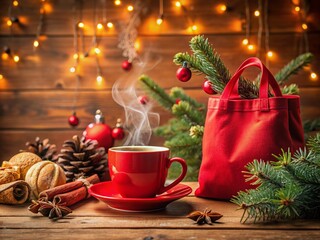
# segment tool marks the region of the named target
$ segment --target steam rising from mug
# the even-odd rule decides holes
[[[152,69],[159,63],[160,59],[150,68],[147,69],[146,65],[148,58],[146,57],[143,62],[136,63],[130,73],[123,77],[117,80],[114,84],[112,88],[112,94],[113,98],[118,104],[124,108],[125,116],[124,126],[128,131],[127,137],[123,145],[148,145],[152,134],[152,129],[159,126],[160,117],[159,114],[151,111],[153,105],[149,102],[144,105],[139,102],[138,97],[136,86],[138,78],[145,72]]]

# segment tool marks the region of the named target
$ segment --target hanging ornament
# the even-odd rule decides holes
[[[207,94],[212,95],[217,93],[213,90],[212,85],[212,83],[208,80],[204,82],[202,86],[202,88]]]
[[[68,121],[69,125],[74,127],[78,126],[80,121],[78,117],[76,116],[76,112],[72,112],[74,113],[70,116],[69,115]]]
[[[118,117],[116,126],[112,131],[112,137],[117,140],[121,140],[123,139],[125,135],[124,130],[122,126],[121,119],[119,118]]]
[[[147,96],[143,95],[142,95],[138,97],[138,101],[142,104],[144,105],[148,103],[149,100]]]
[[[114,143],[114,139],[112,137],[112,131],[111,127],[104,123],[104,117],[101,111],[97,109],[95,117],[95,123],[91,123],[88,125],[83,133],[83,137],[84,136],[86,140],[89,139],[98,141],[98,146],[100,147],[104,147],[106,151],[111,147],[112,147]]]
[[[178,97],[175,101],[176,104],[179,104],[181,101],[180,97],[179,99]]]
[[[178,69],[176,73],[176,75],[177,79],[183,82],[185,82],[189,81],[192,75],[191,71],[188,67],[187,64],[189,64],[185,61],[184,63],[183,61],[183,66]]]
[[[128,61],[130,60],[126,60],[122,62],[122,69],[126,71],[130,71],[132,67],[132,63],[130,62]]]

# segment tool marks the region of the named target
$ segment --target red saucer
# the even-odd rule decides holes
[[[155,211],[163,209],[171,202],[186,196],[190,194],[193,190],[188,186],[183,184],[179,184],[172,188],[166,192],[153,198],[123,198],[117,191],[113,185],[111,181],[108,181],[95,184],[89,188],[89,193],[94,197],[106,203],[111,208],[123,211],[129,211],[140,212]]]

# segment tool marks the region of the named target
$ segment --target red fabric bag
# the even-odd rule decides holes
[[[279,154],[282,147],[285,151],[289,148],[293,151],[304,145],[304,136],[300,114],[300,98],[296,95],[282,95],[280,88],[273,76],[258,58],[252,57],[243,62],[226,86],[221,96],[211,97],[208,102],[208,108],[205,125],[203,140],[203,156],[198,179],[199,186],[195,193],[196,196],[209,198],[228,199],[237,194],[238,191],[253,188],[250,184],[246,182],[242,172],[246,164],[256,159],[268,160],[272,159],[272,154]],[[260,68],[261,74],[259,97],[255,99],[246,99],[240,98],[237,91],[239,77],[245,69],[252,66]],[[269,84],[273,90],[275,97],[269,97]]]

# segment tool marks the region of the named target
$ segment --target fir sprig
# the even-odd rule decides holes
[[[320,133],[308,141],[309,149],[300,149],[292,156],[290,150],[284,151],[280,155],[276,156],[276,161],[272,162],[255,161],[247,165],[247,176],[248,180],[255,180],[255,184],[259,184],[258,188],[239,192],[231,201],[239,205],[244,211],[241,221],[244,222],[250,220],[254,222],[261,221],[286,220],[297,218],[320,218],[320,165],[314,164],[319,161],[320,156],[320,152],[316,152],[320,145]]]
[[[305,53],[298,56],[298,57],[292,60],[286,65],[274,76],[277,81],[279,85],[283,85],[286,80],[292,75],[296,74],[304,67],[311,63],[313,56],[311,53]]]

